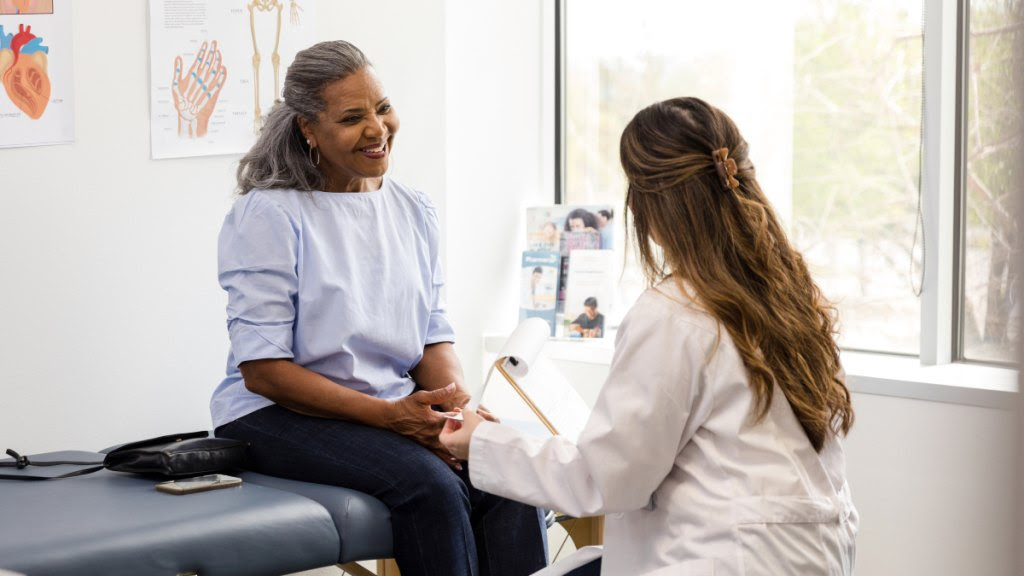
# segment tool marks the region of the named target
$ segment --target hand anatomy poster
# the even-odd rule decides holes
[[[74,138],[73,58],[71,12],[71,0],[0,0],[0,79],[4,88],[0,93],[0,148],[73,142]]]
[[[314,40],[314,0],[150,0],[151,120],[151,152],[154,159],[246,152],[253,143],[264,118],[281,94],[285,73],[296,52],[311,45]]]

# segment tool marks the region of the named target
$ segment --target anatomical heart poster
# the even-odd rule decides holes
[[[0,0],[0,78],[3,88],[0,92],[0,147],[18,147],[72,142],[74,137],[73,54],[70,0]]]
[[[282,90],[286,71],[296,52],[314,43],[315,0],[149,0],[151,99],[151,155],[153,159],[241,153],[249,149]]]

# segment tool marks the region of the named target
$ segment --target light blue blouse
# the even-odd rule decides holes
[[[214,428],[269,405],[273,402],[246,389],[237,365],[249,360],[285,357],[350,389],[385,399],[405,397],[415,388],[408,372],[420,362],[425,345],[454,340],[454,333],[446,317],[441,292],[444,280],[440,264],[438,219],[428,196],[385,177],[380,190],[360,193],[303,192],[292,190],[254,190],[238,199],[226,217],[219,238],[219,282],[228,295],[227,324],[231,345],[225,378],[215,390],[210,403]]]

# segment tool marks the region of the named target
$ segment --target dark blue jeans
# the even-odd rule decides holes
[[[351,488],[377,497],[391,510],[395,559],[403,576],[524,576],[546,566],[546,533],[543,529],[543,515],[538,509],[477,490],[471,486],[467,467],[457,473],[433,453],[410,439],[392,432],[347,421],[308,417],[275,405],[257,411],[216,429],[216,435],[250,442],[248,468],[268,475]]]

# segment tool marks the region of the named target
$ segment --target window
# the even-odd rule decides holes
[[[1022,0],[975,0],[969,6],[971,91],[965,101],[964,133],[980,143],[966,144],[961,205],[960,253],[927,234],[928,201],[922,157],[926,131],[924,67],[926,34],[925,11],[941,4],[956,16],[956,0],[796,0],[778,3],[725,0],[714,3],[683,3],[664,0],[561,0],[561,149],[561,202],[622,206],[625,186],[618,159],[618,137],[634,112],[657,100],[682,95],[699,96],[732,115],[750,144],[759,179],[823,291],[840,309],[840,344],[847,349],[918,356],[935,336],[923,318],[935,309],[922,304],[927,268],[934,257],[960,268],[947,278],[962,278],[954,292],[960,317],[954,322],[954,303],[947,302],[942,312],[957,329],[942,345],[954,359],[1013,362],[1016,332],[1009,329],[1017,309],[1013,296],[1016,261],[1009,254],[1017,229],[1011,156],[1016,153],[1021,128],[1012,87],[1010,47],[1021,22],[1010,17]],[[956,34],[946,35],[941,42],[959,42]]]
[[[1019,92],[1015,88],[1015,73],[1023,65],[1014,48],[1022,31],[1021,2],[1002,0],[972,0],[966,13],[967,49],[962,72],[963,135],[961,139],[963,204],[963,255],[962,278],[963,303],[960,317],[963,358],[974,360],[1005,362],[1012,360],[1017,341],[1020,316],[1019,256],[1013,249],[1019,238],[1020,193],[1013,185],[1021,182],[1019,161],[1022,129]]]

